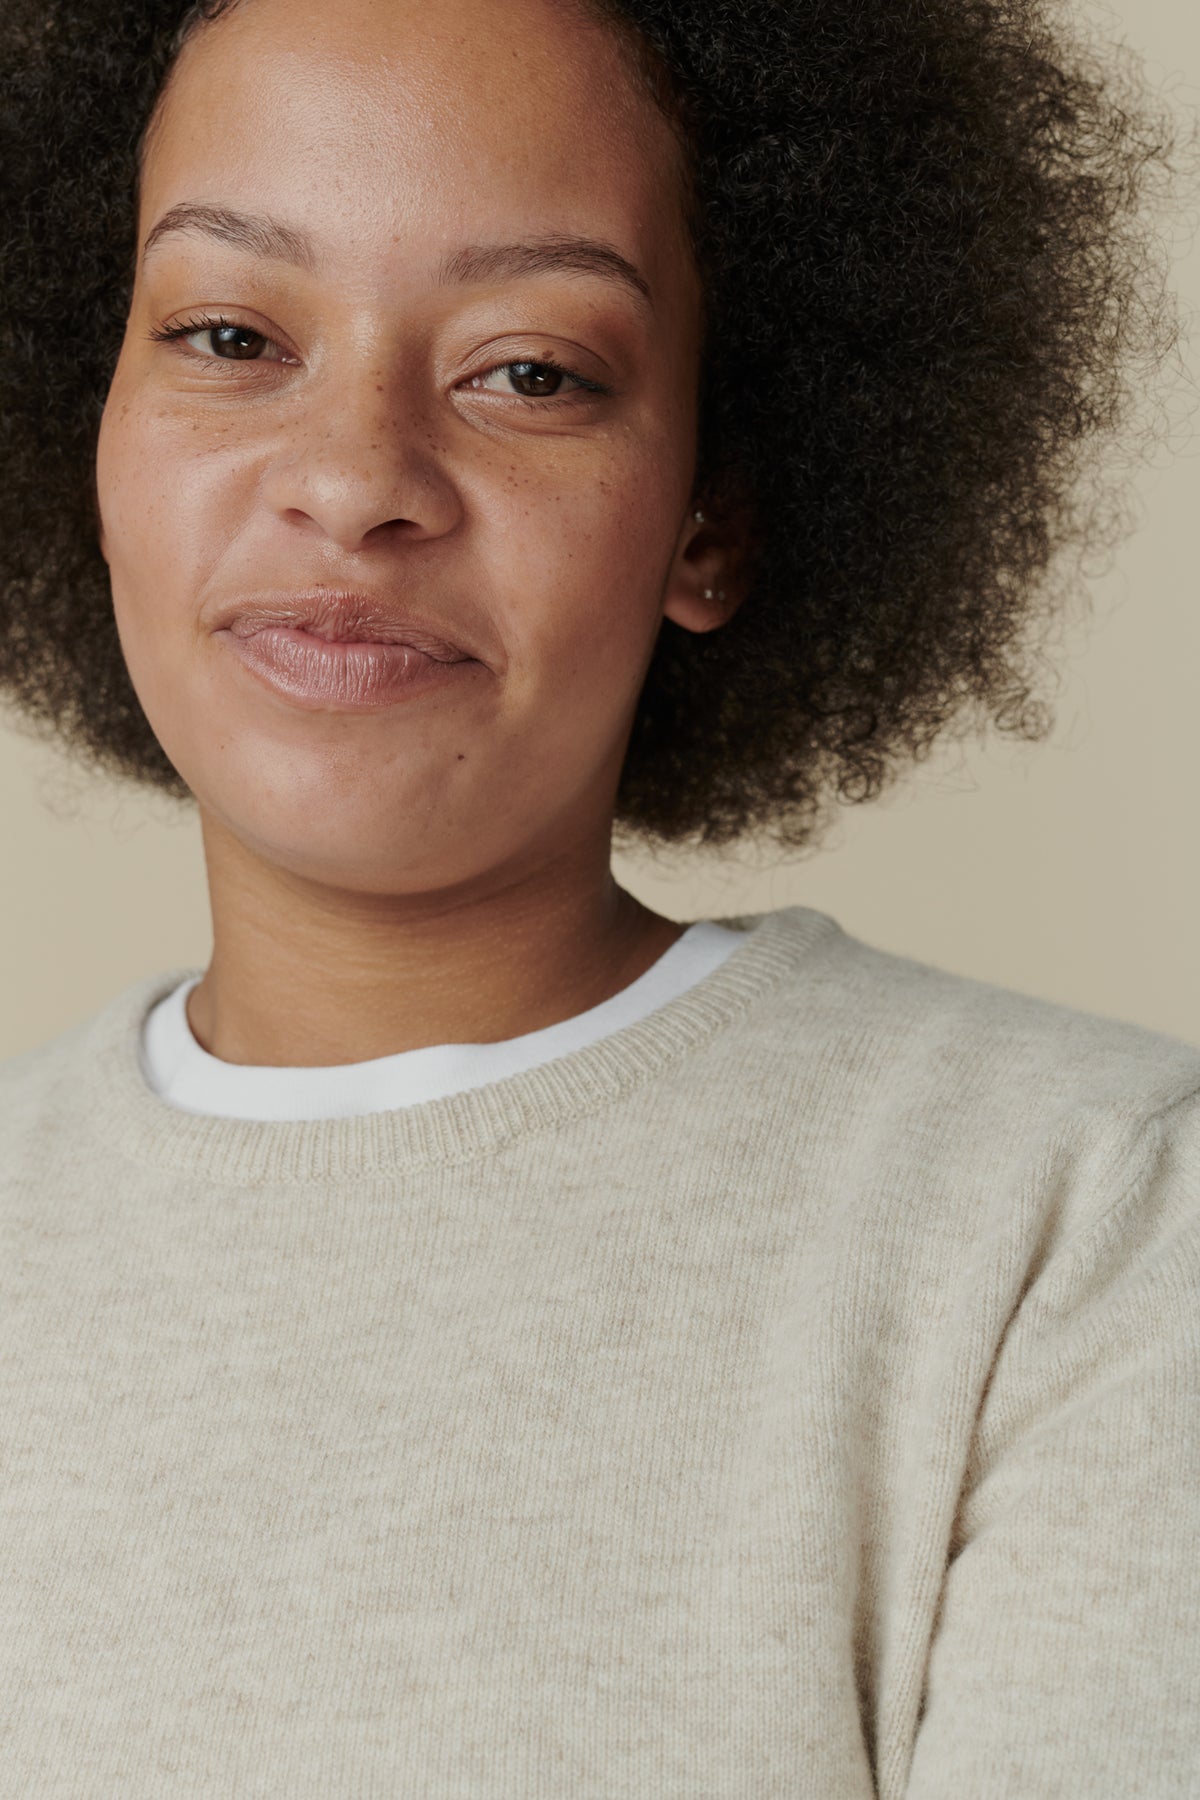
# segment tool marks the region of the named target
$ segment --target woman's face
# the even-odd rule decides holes
[[[164,229],[140,261],[127,329],[101,426],[96,480],[117,625],[134,686],[157,737],[209,817],[282,870],[366,893],[413,892],[520,869],[584,833],[605,835],[634,708],[663,614],[694,630],[722,622],[701,595],[712,576],[689,561],[701,297],[684,236],[676,142],[605,29],[561,0],[245,0],[186,46],[146,153],[138,245],[177,207],[220,209],[215,228]],[[249,672],[217,625],[245,597],[316,589],[360,591],[417,617],[474,657],[450,679],[364,711],[293,703]],[[649,293],[602,262],[482,258],[482,249],[590,239],[632,264]],[[282,245],[230,230],[232,214],[285,226]],[[188,337],[163,342],[150,334],[194,322]],[[511,365],[561,363],[572,377]]]

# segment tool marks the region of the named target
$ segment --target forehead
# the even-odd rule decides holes
[[[464,243],[558,232],[583,234],[610,242],[646,273],[657,292],[685,289],[692,279],[683,219],[681,156],[671,128],[635,75],[630,58],[611,28],[569,0],[340,0],[336,8],[310,0],[242,0],[230,13],[199,29],[182,52],[144,156],[140,223],[143,236],[167,207],[199,198],[287,217],[333,255],[440,256]]]

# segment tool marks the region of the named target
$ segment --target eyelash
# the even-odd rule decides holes
[[[243,331],[262,337],[264,343],[273,343],[254,328],[243,326],[223,316],[201,316],[172,327],[151,330],[148,335],[155,342],[174,342],[203,331],[213,331],[224,328]],[[608,386],[582,376],[551,358],[515,357],[509,361],[495,365],[482,373],[490,374],[524,364],[564,376],[575,382],[587,393],[605,397],[613,392]],[[539,409],[568,402],[573,396],[569,393],[538,398],[516,394],[501,396],[523,405]],[[253,362],[257,359],[224,359],[214,357],[202,359],[234,367],[241,360]]]

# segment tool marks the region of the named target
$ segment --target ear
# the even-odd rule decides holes
[[[696,632],[709,632],[727,623],[744,598],[740,569],[742,548],[731,525],[720,525],[692,502],[681,530],[664,591],[663,616],[685,629]]]

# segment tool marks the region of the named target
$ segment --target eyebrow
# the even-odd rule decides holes
[[[584,273],[618,282],[636,294],[641,305],[652,308],[651,288],[637,267],[610,245],[576,235],[546,237],[535,242],[468,246],[444,258],[434,279],[437,285],[528,276],[548,272]],[[152,248],[169,233],[193,232],[207,235],[259,257],[287,262],[316,274],[319,260],[311,238],[301,230],[264,215],[249,214],[214,205],[188,202],[171,207],[150,230],[140,257],[143,267]]]

